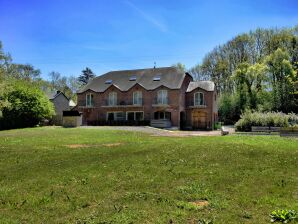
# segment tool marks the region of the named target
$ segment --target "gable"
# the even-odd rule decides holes
[[[186,91],[187,93],[190,92],[191,92],[197,89],[197,90],[200,89],[207,91],[209,91],[210,92],[215,90],[215,86],[214,82],[210,81],[194,81],[190,82]]]

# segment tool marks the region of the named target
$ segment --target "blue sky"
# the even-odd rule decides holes
[[[20,63],[29,63],[40,69],[45,79],[50,71],[57,71],[64,75],[71,75],[78,76],[85,67],[89,67],[98,75],[111,70],[133,69],[153,67],[155,60],[158,67],[171,65],[177,62],[182,62],[189,68],[200,62],[205,54],[211,50],[217,45],[224,43],[236,35],[260,27],[268,28],[273,27],[290,27],[298,24],[298,0],[248,0],[244,1],[236,0],[207,1],[193,0],[74,0],[0,0],[0,39],[3,43],[5,52],[10,52],[15,62]]]

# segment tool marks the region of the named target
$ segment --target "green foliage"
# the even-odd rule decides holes
[[[5,98],[10,104],[2,109],[3,117],[1,121],[0,129],[6,129],[24,127],[31,127],[36,125],[44,119],[49,118],[54,114],[54,109],[52,104],[41,90],[23,81],[19,81],[12,84],[10,84],[10,90],[4,94]]]
[[[232,109],[229,116],[229,121],[232,117],[231,123],[235,122],[242,112],[247,109],[266,111],[281,111],[286,113],[293,112],[298,113],[298,78],[297,74],[298,68],[298,38],[297,27],[290,29],[285,28],[281,29],[260,29],[236,36],[236,37],[224,44],[216,47],[204,57],[203,62],[190,69],[190,73],[199,80],[211,80],[215,82],[219,95],[227,94],[234,95],[238,98],[237,106],[232,106],[238,110]],[[219,114],[219,119],[223,121],[227,120],[227,112]],[[220,103],[219,110],[226,111]]]
[[[270,215],[271,218],[271,222],[275,222],[288,223],[297,218],[297,213],[293,210],[286,210],[280,209],[282,210],[274,210]]]
[[[185,71],[187,70],[185,65],[179,62],[177,63],[171,66],[173,66],[177,68],[181,71],[183,72],[187,72]]]
[[[273,110],[280,110],[285,112],[289,112],[296,106],[293,103],[293,95],[290,93],[293,93],[294,89],[292,82],[297,80],[297,75],[293,68],[292,64],[290,62],[290,57],[287,51],[283,50],[279,48],[271,54],[266,58],[266,62],[269,68],[271,75],[271,79],[273,98]]]
[[[219,99],[218,108],[220,119],[224,124],[234,124],[235,121],[239,120],[240,116],[239,115],[241,110],[240,109],[239,102],[240,98],[238,94],[230,94],[226,93],[221,95]]]
[[[91,69],[87,67],[86,68],[86,69],[82,71],[82,73],[79,77],[78,79],[81,84],[83,85],[87,84],[89,80],[93,79],[95,76],[95,75]]]
[[[298,123],[298,116],[294,114],[287,114],[289,115],[279,112],[266,112],[268,113],[257,112],[245,111],[241,116],[241,118],[235,125],[236,130],[241,131],[251,131],[251,127],[254,126],[261,126],[282,127],[287,127],[290,125],[288,124],[294,125]]]
[[[199,219],[197,223],[198,224],[213,224],[214,222],[212,220],[206,219]]]

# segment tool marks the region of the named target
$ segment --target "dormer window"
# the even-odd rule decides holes
[[[106,79],[105,84],[112,84],[112,80],[107,80]]]
[[[136,76],[134,75],[130,77],[129,80],[130,81],[136,81]]]
[[[205,94],[201,92],[198,92],[194,93],[194,106],[201,106],[205,105],[204,95]]]
[[[154,75],[153,81],[160,81],[161,77],[160,75],[156,75],[155,77]]]

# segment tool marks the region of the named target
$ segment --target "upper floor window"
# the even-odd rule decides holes
[[[135,91],[137,92],[133,92],[133,105],[142,105],[142,92],[140,91]]]
[[[205,105],[204,95],[205,94],[201,92],[197,92],[195,93],[194,94],[194,106]]]
[[[88,107],[92,107],[94,105],[93,94],[87,94],[86,97],[86,106]]]
[[[160,90],[158,91],[157,100],[157,104],[168,104],[168,91],[166,90]]]
[[[117,93],[115,92],[111,92],[109,93],[109,97],[108,104],[111,105],[117,105]]]

